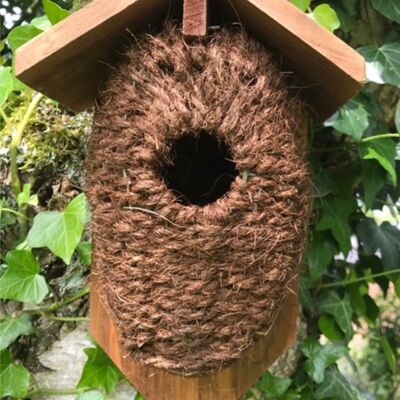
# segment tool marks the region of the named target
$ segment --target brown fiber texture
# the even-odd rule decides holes
[[[269,51],[237,28],[226,28],[201,42],[185,43],[178,28],[170,26],[155,36],[145,35],[135,41],[112,71],[100,98],[90,145],[87,188],[93,211],[94,262],[100,278],[102,295],[117,326],[122,344],[139,362],[184,374],[202,374],[217,370],[236,359],[262,335],[267,333],[286,296],[290,282],[297,277],[306,237],[310,200],[310,187],[305,151],[305,129],[301,127],[303,105],[287,88],[284,77]],[[182,204],[175,193],[167,187],[161,173],[162,167],[173,163],[173,140],[207,131],[229,147],[238,172],[227,193],[215,201],[203,206]]]

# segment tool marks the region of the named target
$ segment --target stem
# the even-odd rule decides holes
[[[390,134],[392,133],[387,133],[389,134],[384,134],[372,136],[362,139],[363,144],[364,143],[367,142],[381,139],[386,138],[400,138],[400,134],[396,133]]]
[[[371,278],[376,278],[384,276],[393,274],[400,273],[400,269],[395,269],[397,270],[388,271],[380,273],[370,275],[366,277],[352,279],[347,281],[345,280],[333,283],[325,284],[321,285],[322,288],[329,288],[341,286],[347,286],[347,285],[365,281],[369,280]]]
[[[14,214],[22,218],[26,218],[27,220],[27,217],[21,213],[9,208],[1,208],[0,206],[0,213],[2,212],[6,212]]]
[[[56,302],[47,307],[35,309],[36,310],[30,310],[24,311],[27,313],[34,315],[49,316],[46,314],[52,313],[67,305],[72,303],[84,297],[89,294],[90,290],[89,287],[85,287],[85,288],[78,292],[74,295],[62,301]]]
[[[54,303],[49,307],[48,306],[47,312],[53,312],[69,304],[74,302],[79,299],[88,295],[90,291],[90,287],[86,287],[74,295],[62,301]]]
[[[74,322],[89,321],[89,318],[87,317],[59,317],[51,315],[46,315],[50,320],[66,322]]]
[[[29,104],[25,113],[22,119],[13,132],[12,137],[10,149],[11,178],[11,184],[14,196],[17,197],[22,190],[21,185],[18,174],[18,167],[17,163],[18,149],[21,143],[23,133],[27,125],[32,114],[38,105],[43,96],[42,94],[36,93]]]
[[[4,110],[1,106],[0,109],[0,115],[4,121],[7,126],[9,122],[9,119]]]
[[[52,396],[73,395],[78,395],[88,391],[92,389],[88,388],[68,389],[49,389],[44,388],[40,389],[36,389],[32,391],[25,397],[23,398],[28,399],[32,397],[43,396]]]
[[[17,161],[19,147],[21,143],[23,134],[25,129],[28,124],[31,117],[36,108],[43,97],[40,93],[33,94],[33,96],[22,119],[15,129],[13,129],[10,147],[10,161],[11,183],[11,188],[15,198],[22,192],[22,186],[19,177],[19,173]],[[20,233],[23,238],[26,234],[28,229],[27,210],[26,206],[19,208],[19,211],[23,214],[25,218],[20,218],[19,224],[20,226]]]

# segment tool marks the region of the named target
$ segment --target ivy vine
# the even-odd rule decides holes
[[[306,338],[299,343],[300,359],[295,373],[288,377],[266,373],[246,395],[245,399],[330,399],[334,400],[375,399],[380,400],[395,399],[399,396],[400,318],[398,312],[400,292],[400,216],[399,212],[400,64],[400,5],[398,0],[290,0],[300,10],[355,48],[366,60],[368,81],[363,90],[323,124],[314,126],[309,153],[314,185],[314,207],[308,248],[301,276],[300,291],[302,318],[306,324]],[[17,226],[18,236],[0,255],[0,296],[3,305],[11,301],[19,305],[13,313],[6,313],[7,307],[2,307],[0,313],[0,398],[26,399],[41,395],[52,396],[75,395],[77,400],[102,400],[108,398],[117,384],[123,377],[100,347],[94,344],[85,350],[87,360],[76,389],[41,389],[29,371],[14,354],[15,345],[20,341],[35,334],[36,321],[39,317],[66,323],[88,320],[86,315],[63,315],[67,306],[84,301],[90,290],[85,286],[60,298],[46,279],[41,261],[46,254],[53,254],[69,267],[75,258],[88,268],[91,262],[91,245],[84,237],[84,227],[90,217],[85,196],[81,193],[57,211],[38,208],[38,193],[32,193],[32,185],[23,178],[24,165],[19,158],[22,140],[34,114],[45,98],[25,86],[14,77],[12,68],[3,57],[0,67],[0,135],[8,145],[6,151],[10,172],[10,184],[13,200],[0,199],[0,229],[2,234],[9,225]],[[6,43],[12,52],[23,44],[68,16],[69,12],[51,0],[43,0],[45,15],[11,30]],[[358,355],[353,343],[361,334],[364,345],[363,353]]]

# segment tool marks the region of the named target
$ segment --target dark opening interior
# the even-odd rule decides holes
[[[185,205],[196,205],[203,206],[215,201],[229,191],[231,185],[238,173],[235,163],[231,159],[231,153],[229,147],[226,143],[219,141],[215,136],[205,132],[201,132],[197,135],[187,134],[171,143],[171,157],[173,161],[172,165],[164,165],[161,169],[161,175],[167,187],[173,191],[179,202]]]

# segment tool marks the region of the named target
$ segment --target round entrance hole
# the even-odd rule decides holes
[[[231,153],[228,144],[220,141],[217,137],[206,132],[201,132],[197,135],[191,134],[187,134],[176,140],[171,143],[171,154],[172,164],[162,166],[161,171],[161,175],[166,185],[177,196],[177,201],[185,205],[195,205],[202,206],[214,202],[228,192],[234,179],[239,173],[234,162],[231,159]]]

